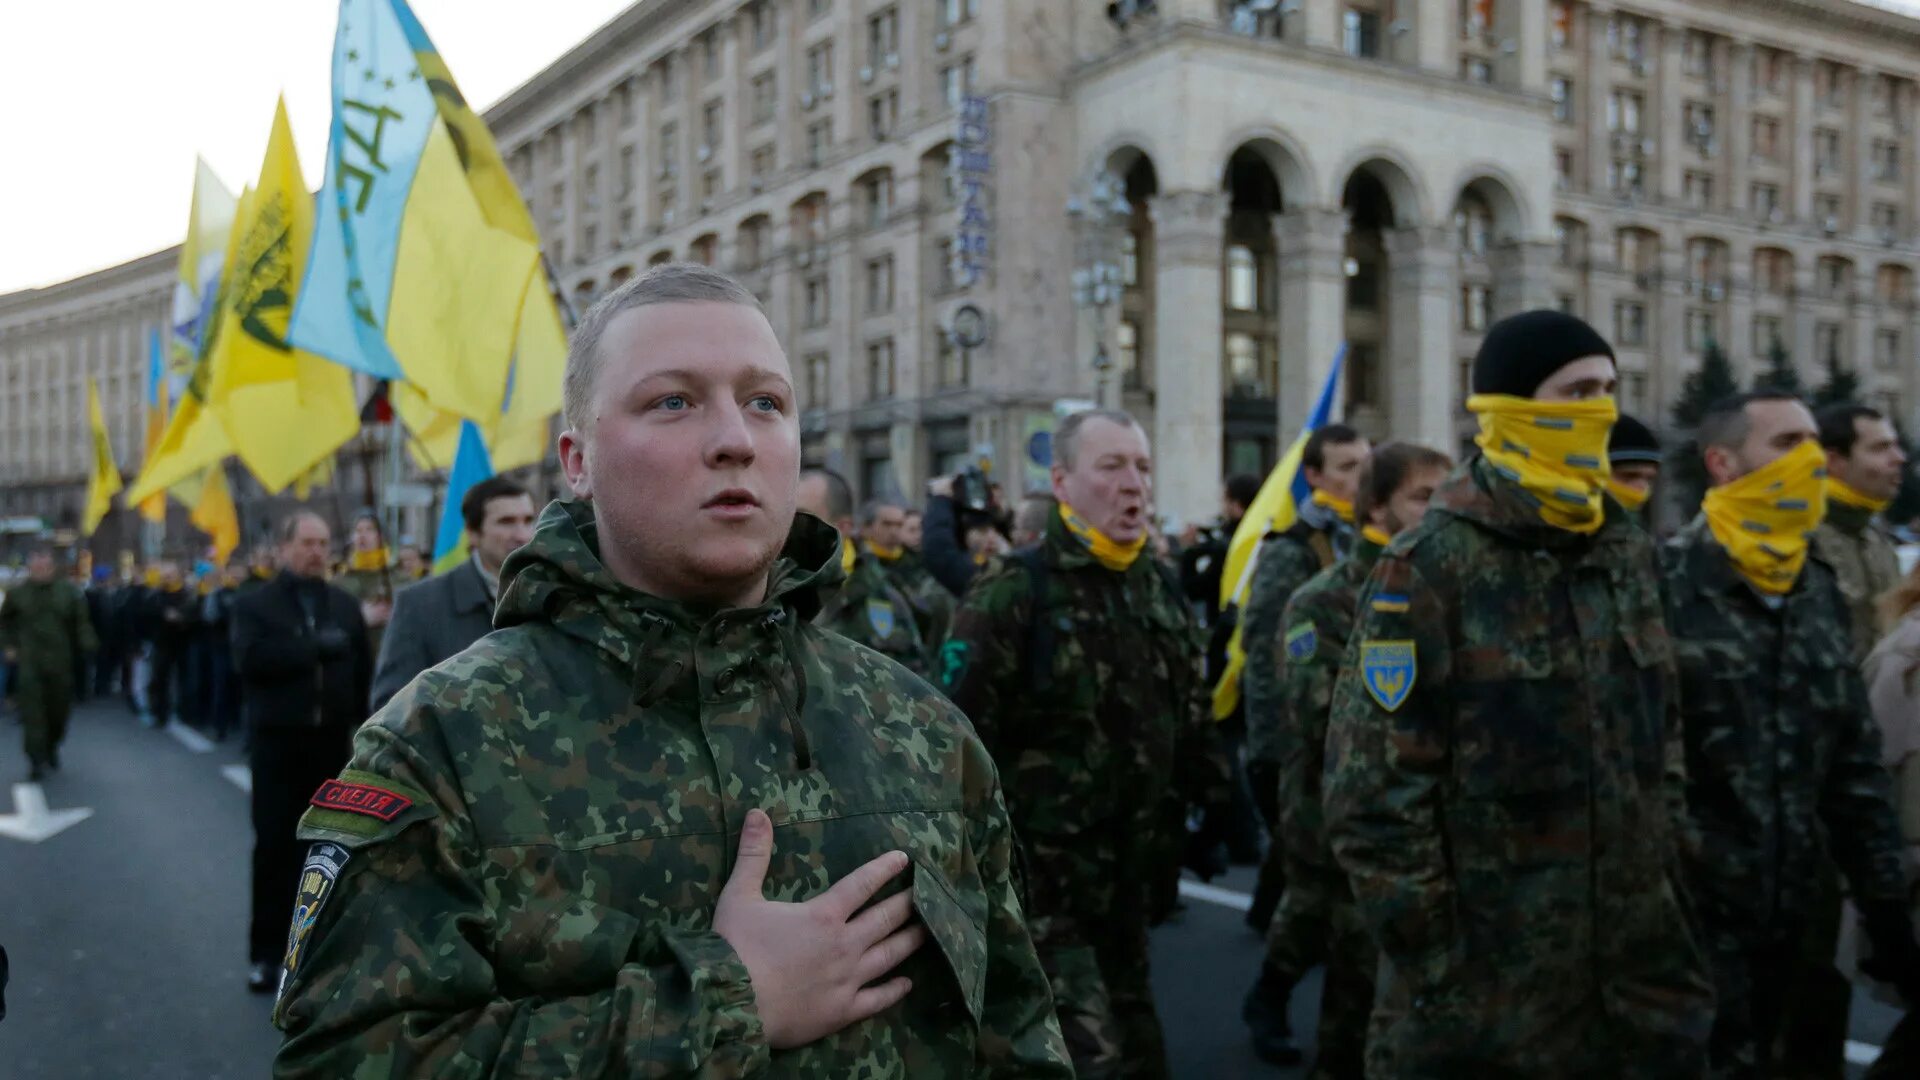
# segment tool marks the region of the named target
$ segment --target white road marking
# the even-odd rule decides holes
[[[1882,1048],[1857,1041],[1849,1040],[1845,1045],[1845,1060],[1851,1064],[1864,1066],[1873,1064],[1881,1056]]]
[[[1250,910],[1252,898],[1247,894],[1183,878],[1179,883],[1179,891],[1182,896],[1220,905],[1244,912]]]
[[[252,790],[252,784],[250,767],[243,764],[229,764],[221,768],[222,775],[241,790],[250,794]]]
[[[214,747],[213,743],[194,729],[176,721],[170,721],[166,728],[168,733],[192,753],[203,754],[211,752]]]
[[[31,843],[39,843],[90,817],[94,811],[89,808],[49,810],[44,792],[39,784],[30,782],[13,784],[13,797],[17,812],[10,814],[0,814],[0,835]]]

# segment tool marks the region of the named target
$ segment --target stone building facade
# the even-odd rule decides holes
[[[1623,407],[1658,425],[1710,340],[1724,348],[1743,377],[1763,364],[1776,336],[1813,384],[1830,361],[1860,374],[1866,397],[1913,425],[1920,396],[1920,311],[1914,292],[1920,169],[1912,127],[1920,100],[1920,20],[1848,0],[1135,0],[654,0],[632,6],[486,114],[541,228],[555,273],[576,307],[660,260],[697,259],[737,274],[759,293],[792,359],[810,461],[838,466],[863,494],[907,490],[988,450],[1012,488],[1040,479],[1025,453],[1062,398],[1122,404],[1146,419],[1157,448],[1160,509],[1182,522],[1213,515],[1220,475],[1268,466],[1304,416],[1343,342],[1348,348],[1340,404],[1367,431],[1455,447],[1465,434],[1464,368],[1488,322],[1528,306],[1559,305],[1586,316],[1619,345]],[[1073,276],[1097,250],[1118,270],[1111,304],[1077,308]],[[0,298],[0,371],[35,370],[12,334],[20,298]],[[1108,215],[1069,215],[1105,174],[1126,196]],[[7,476],[32,472],[6,449]]]

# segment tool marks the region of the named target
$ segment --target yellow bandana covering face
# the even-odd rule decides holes
[[[1061,519],[1068,531],[1074,535],[1105,568],[1118,572],[1126,571],[1137,558],[1146,545],[1147,538],[1144,534],[1129,544],[1119,544],[1081,518],[1072,508],[1063,503],[1059,506]]]
[[[1829,476],[1826,481],[1828,497],[1834,502],[1847,506],[1868,511],[1872,514],[1877,514],[1883,511],[1891,504],[1891,500],[1874,498],[1859,491],[1837,477]]]
[[[1355,519],[1353,502],[1342,499],[1323,490],[1315,489],[1311,497],[1312,504],[1332,511],[1344,523],[1352,525]]]
[[[1709,527],[1743,576],[1757,589],[1769,595],[1783,595],[1792,589],[1806,561],[1809,536],[1824,518],[1826,509],[1825,452],[1811,439],[1769,465],[1731,483],[1709,490],[1702,506]]]
[[[1606,447],[1619,413],[1612,397],[1573,402],[1547,402],[1505,395],[1472,395],[1466,407],[1478,417],[1481,433],[1475,440],[1496,471],[1519,486],[1535,500],[1540,517],[1551,526],[1589,535],[1604,525],[1603,489],[1612,474]]]
[[[1368,524],[1362,528],[1362,537],[1370,543],[1383,548],[1389,544],[1392,538],[1386,533],[1372,524]]]
[[[1650,492],[1626,485],[1609,478],[1605,485],[1607,489],[1623,507],[1630,511],[1638,511],[1646,504],[1650,497]]]
[[[349,569],[359,571],[379,571],[389,566],[389,553],[385,546],[371,551],[354,550],[349,557]]]
[[[869,540],[863,542],[867,551],[884,562],[891,563],[901,558],[904,553],[904,548],[900,546],[888,547],[878,545]]]

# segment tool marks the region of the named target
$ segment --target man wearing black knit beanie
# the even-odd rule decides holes
[[[1677,892],[1685,843],[1683,769],[1673,653],[1664,627],[1653,542],[1605,498],[1616,374],[1611,348],[1589,325],[1566,313],[1534,310],[1494,325],[1474,362],[1468,408],[1480,420],[1479,450],[1434,495],[1426,518],[1379,557],[1364,590],[1331,708],[1324,793],[1327,831],[1369,930],[1388,962],[1367,1051],[1369,1076],[1700,1077],[1714,1008],[1710,977]]]
[[[1637,516],[1650,499],[1662,468],[1663,450],[1657,435],[1644,423],[1632,416],[1621,413],[1613,429],[1607,449],[1611,473],[1606,489],[1626,510]]]

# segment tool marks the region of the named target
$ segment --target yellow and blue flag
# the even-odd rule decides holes
[[[292,345],[380,379],[409,382],[435,410],[490,423],[501,414],[509,365],[521,345],[522,327],[558,326],[557,317],[528,322],[528,314],[553,305],[539,269],[538,236],[486,126],[464,100],[443,61],[405,0],[342,0],[333,56],[333,106],[327,169],[318,198],[315,236],[288,335]],[[553,401],[557,408],[564,337],[541,341]]]
[[[445,573],[457,567],[468,555],[468,543],[461,502],[469,489],[492,476],[494,472],[483,436],[478,426],[471,421],[464,421],[460,428],[458,449],[449,475],[444,504],[436,536],[432,567],[435,574]]]
[[[89,418],[93,457],[86,504],[80,532],[90,537],[111,508],[112,497],[122,489],[122,482],[114,456],[96,381],[89,376],[88,386]]]
[[[1222,575],[1222,590],[1219,603],[1222,611],[1243,606],[1253,579],[1261,539],[1271,531],[1281,531],[1293,526],[1299,509],[1310,497],[1309,487],[1300,466],[1306,444],[1316,430],[1330,422],[1347,351],[1344,343],[1336,355],[1305,426],[1264,482],[1229,543]],[[1241,699],[1239,685],[1245,658],[1240,626],[1236,625],[1227,645],[1227,665],[1212,693],[1213,716],[1218,720],[1231,715]]]
[[[157,328],[149,333],[149,362],[144,397],[146,417],[143,450],[143,463],[154,459],[166,429],[168,420],[167,361],[160,332]],[[163,524],[166,519],[166,497],[164,492],[157,492],[143,500],[137,500],[141,517],[150,523]]]
[[[202,158],[197,160],[187,234],[181,245],[171,303],[170,334],[167,363],[167,403],[170,408],[181,396],[201,355],[210,328],[229,235],[238,210],[238,201]]]

